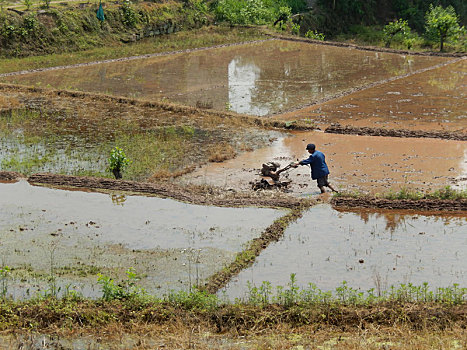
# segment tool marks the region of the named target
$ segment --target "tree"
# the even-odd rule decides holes
[[[408,25],[408,21],[400,19],[396,19],[398,20],[388,23],[383,29],[384,39],[385,45],[388,49],[390,46],[392,41],[396,35],[400,36],[404,39],[408,38],[410,34],[411,29]]]
[[[441,6],[434,7],[431,3],[429,10],[426,14],[425,21],[425,26],[427,34],[440,42],[440,51],[443,51],[444,43],[448,40],[457,40],[459,36],[465,28],[459,26],[459,19],[453,7],[449,6],[445,9]]]

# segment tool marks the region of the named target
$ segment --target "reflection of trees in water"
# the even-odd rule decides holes
[[[411,73],[415,70],[415,60],[413,56],[401,56],[393,54],[387,58],[382,60],[382,65],[385,71],[391,76],[396,76],[403,75]]]
[[[435,87],[443,91],[452,91],[462,86],[462,82],[466,80],[467,73],[467,69],[461,69],[464,67],[459,67],[460,72],[447,71],[444,69],[439,69],[435,71],[431,72],[428,80],[428,84],[433,87]]]
[[[410,226],[414,227],[413,223],[417,220],[424,221],[429,220],[434,223],[440,222],[446,226],[450,226],[456,224],[459,226],[465,226],[467,219],[463,216],[458,216],[450,214],[442,214],[428,213],[424,214],[395,211],[382,211],[370,210],[351,210],[360,217],[362,221],[366,224],[371,220],[375,220],[380,221],[384,220],[385,224],[385,230],[394,233],[396,229],[403,227]]]

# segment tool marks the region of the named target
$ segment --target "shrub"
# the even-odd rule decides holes
[[[131,162],[126,156],[124,152],[121,148],[117,147],[115,147],[111,152],[109,160],[109,171],[113,173],[116,179],[118,179],[122,178],[121,172],[122,172],[124,168],[128,166]]]
[[[408,39],[411,31],[407,21],[400,19],[396,19],[398,20],[388,23],[383,29],[383,34],[385,45],[388,49],[390,46],[392,41],[397,38],[401,41]]]
[[[449,6],[445,9],[441,6],[434,7],[431,3],[429,10],[426,14],[425,21],[425,27],[428,38],[439,41],[440,45],[440,51],[443,51],[445,42],[448,41],[456,42],[459,38],[461,34],[465,32],[465,29],[459,25],[459,19],[453,7]]]
[[[316,40],[324,41],[325,37],[326,36],[322,33],[319,33],[319,32],[315,30],[315,31],[310,30],[306,32],[305,37]]]

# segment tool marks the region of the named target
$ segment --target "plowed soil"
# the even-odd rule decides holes
[[[52,174],[33,174],[28,178],[28,182],[35,185],[48,185],[56,187],[66,187],[102,190],[107,190],[133,192],[172,198],[178,200],[189,203],[201,205],[230,206],[228,207],[250,206],[271,207],[294,208],[308,202],[308,200],[295,198],[287,196],[278,192],[265,193],[261,194],[253,193],[243,193],[227,192],[208,187],[198,186],[178,186],[167,182],[153,183],[117,180],[106,178],[83,177],[75,176]]]
[[[339,124],[334,124],[324,130],[326,133],[343,134],[365,135],[370,136],[402,137],[403,138],[436,138],[454,140],[467,141],[467,134],[455,132],[441,131],[426,131],[418,130],[396,129],[373,128],[369,127],[342,126]]]
[[[463,199],[457,200],[427,199],[413,200],[408,199],[396,200],[373,198],[356,198],[336,197],[331,200],[332,206],[339,208],[370,208],[393,209],[407,209],[421,211],[467,211],[467,200]]]

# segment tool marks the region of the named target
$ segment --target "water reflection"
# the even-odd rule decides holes
[[[4,78],[2,80],[14,83],[38,85],[44,85],[44,82],[55,88],[74,89],[143,98],[165,99],[194,106],[209,101],[214,109],[223,110],[228,104],[234,112],[261,115],[275,113],[309,104],[315,101],[345,93],[359,87],[420,69],[430,67],[447,60],[439,57],[405,56],[395,54],[368,52],[351,49],[276,40],[266,42],[226,47],[183,54],[176,54],[129,61],[108,63],[60,70],[40,72]]]
[[[458,282],[463,288],[467,283],[467,248],[466,233],[467,219],[465,215],[439,215],[393,211],[338,212],[327,205],[318,205],[306,212],[301,219],[288,227],[282,239],[261,253],[253,266],[241,272],[236,279],[229,284],[225,291],[230,298],[244,297],[248,280],[258,287],[264,281],[269,281],[272,286],[285,286],[290,282],[290,273],[296,273],[297,285],[302,288],[313,282],[321,290],[335,290],[345,279],[350,287],[362,290],[376,289],[380,291],[386,290],[392,285],[397,286],[402,283],[411,283],[418,285],[428,281],[431,288],[446,287]]]
[[[113,194],[111,195],[112,203],[123,206],[125,201],[127,199],[125,195],[121,195]]]
[[[238,113],[249,113],[259,115],[264,115],[269,113],[269,108],[255,105],[252,104],[253,95],[256,93],[256,81],[258,80],[260,73],[260,68],[253,63],[241,57],[236,57],[229,63],[228,70],[229,100],[229,105],[231,109]]]
[[[359,216],[364,223],[367,224],[371,221],[376,221],[385,223],[384,230],[393,233],[399,229],[406,229],[408,225],[414,228],[413,221],[419,220],[421,222],[426,221],[428,216],[431,222],[436,223],[440,223],[446,227],[459,226],[467,226],[467,221],[465,215],[461,213],[451,213],[447,212],[441,213],[437,212],[415,213],[410,211],[390,210],[361,209],[342,209],[336,208],[337,211],[343,213],[353,213]]]

